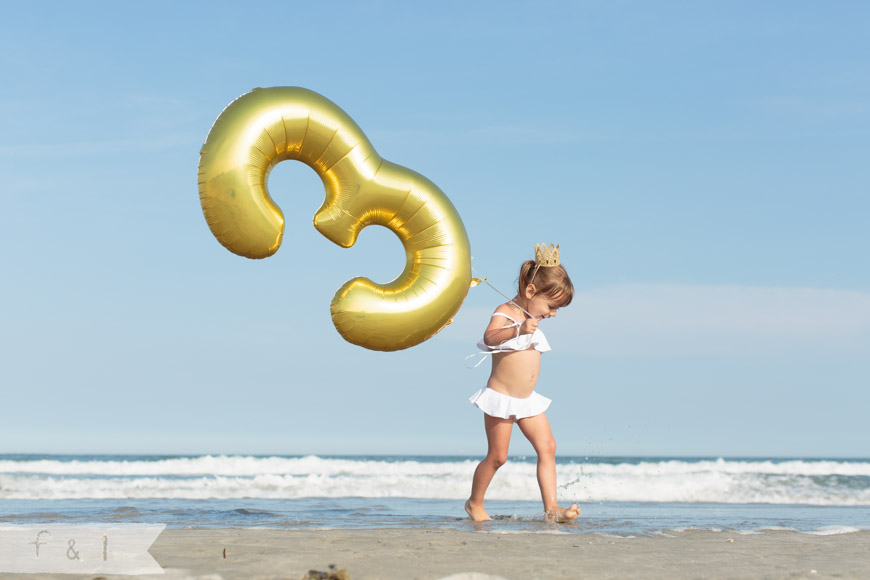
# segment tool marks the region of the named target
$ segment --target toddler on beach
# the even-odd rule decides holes
[[[492,355],[492,371],[486,386],[471,397],[470,401],[484,412],[484,421],[489,450],[474,472],[471,495],[465,505],[465,510],[474,521],[491,520],[484,508],[484,495],[496,472],[506,461],[514,421],[537,452],[537,476],[547,520],[559,522],[571,522],[579,516],[580,510],[576,504],[564,509],[557,504],[555,456],[556,444],[545,412],[551,401],[534,391],[541,364],[541,353],[551,350],[543,333],[538,327],[540,319],[555,317],[558,309],[571,303],[573,296],[573,286],[567,273],[560,263],[559,246],[536,245],[535,261],[528,260],[521,266],[517,297],[496,309],[478,346],[484,353]]]

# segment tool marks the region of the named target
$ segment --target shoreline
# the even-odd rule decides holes
[[[438,580],[454,574],[485,574],[512,580],[535,578],[545,580],[589,578],[602,579],[642,578],[648,579],[731,578],[870,578],[870,530],[838,534],[819,535],[780,530],[745,535],[726,531],[669,531],[664,535],[623,538],[586,534],[478,532],[441,529],[298,530],[189,528],[164,530],[148,551],[165,570],[163,575],[142,575],[135,578],[173,580],[284,580],[301,578],[310,570],[328,571],[330,564],[346,570],[352,580]],[[70,575],[34,574],[16,577],[37,580],[65,580]],[[90,575],[121,580],[132,576]]]

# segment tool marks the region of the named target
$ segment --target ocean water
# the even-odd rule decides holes
[[[536,481],[534,457],[514,457],[497,473],[488,493],[486,507],[494,521],[476,525],[465,517],[463,507],[478,458],[401,456],[102,456],[0,455],[0,524],[79,523],[163,523],[172,528],[199,527],[259,527],[297,529],[408,527],[450,528],[503,533],[595,533],[619,536],[656,535],[684,529],[720,530],[737,533],[758,533],[770,529],[789,529],[804,533],[831,534],[870,529],[870,459],[684,458],[628,457],[559,457],[557,464],[560,504],[580,503],[584,513],[575,524],[562,525],[545,522]]]

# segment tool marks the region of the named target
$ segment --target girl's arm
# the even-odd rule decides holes
[[[519,335],[520,333],[520,327],[516,326],[508,319],[501,316],[493,316],[484,332],[484,343],[490,346],[496,346]],[[508,315],[515,320],[516,316],[507,305],[500,305],[495,312],[501,312]]]

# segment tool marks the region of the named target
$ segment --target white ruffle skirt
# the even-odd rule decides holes
[[[484,387],[471,396],[469,401],[485,413],[494,417],[517,420],[544,413],[551,403],[550,399],[534,392],[528,398],[517,398],[502,394],[488,388]]]

